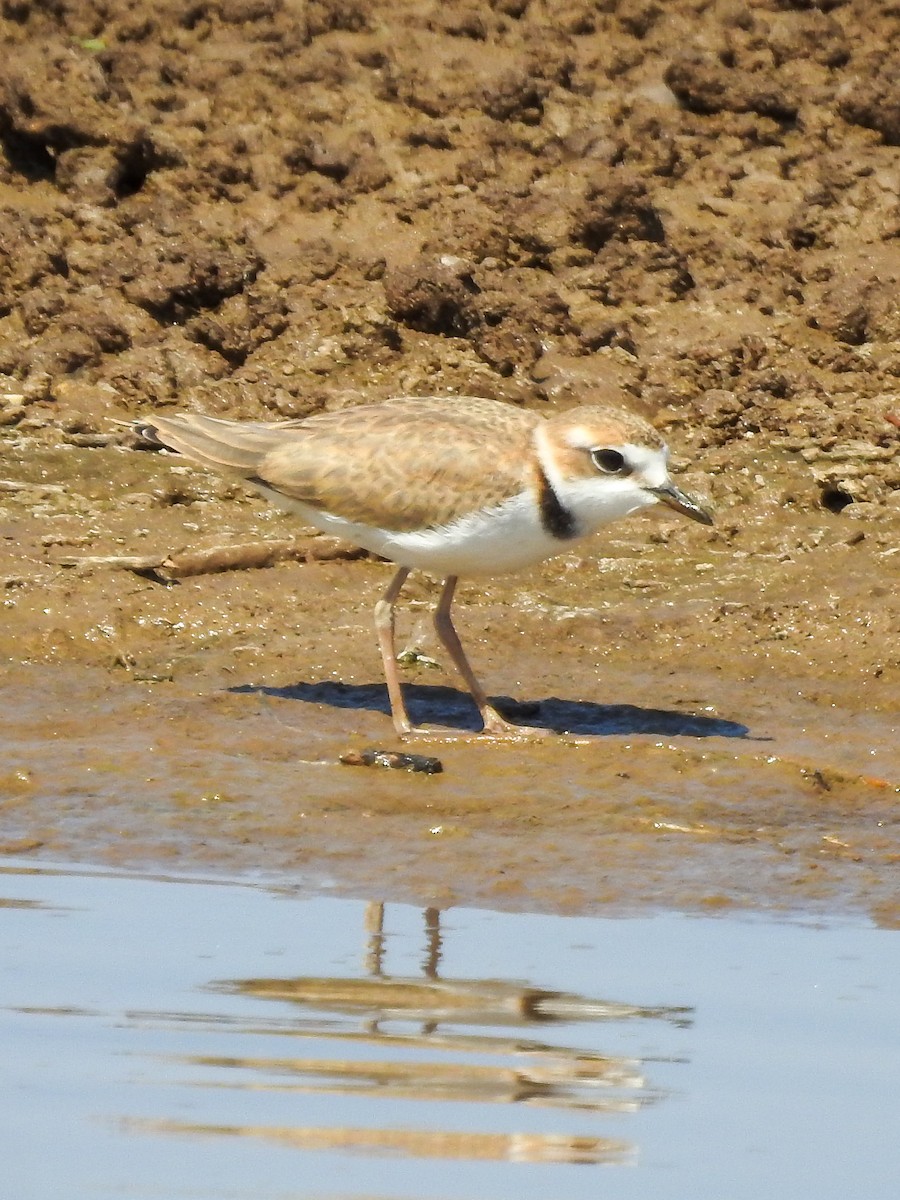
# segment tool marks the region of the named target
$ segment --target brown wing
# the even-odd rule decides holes
[[[478,507],[494,505],[521,491],[527,480],[527,457],[533,429],[542,418],[499,402],[467,397],[408,398],[318,415],[277,433],[277,443],[259,462],[254,475],[282,494],[343,518],[397,531],[442,525]]]
[[[246,477],[254,474],[263,458],[279,443],[287,428],[296,427],[296,422],[265,423],[261,422],[238,422],[199,414],[183,413],[136,422],[136,427],[141,434],[165,448],[179,452],[192,461],[207,468]]]

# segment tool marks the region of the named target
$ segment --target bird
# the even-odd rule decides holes
[[[137,421],[138,431],[154,446],[178,453],[199,466],[236,476],[319,531],[338,536],[397,565],[390,584],[375,606],[374,618],[394,728],[400,738],[434,733],[411,722],[401,685],[395,649],[395,605],[410,572],[417,569],[444,580],[434,614],[435,629],[479,709],[483,734],[498,738],[520,738],[549,732],[508,722],[489,700],[466,655],[450,614],[458,579],[515,572],[564,553],[608,523],[660,503],[706,526],[714,522],[708,508],[679,488],[669,476],[667,445],[648,421],[616,403],[586,404],[547,415],[490,398],[449,395],[405,396],[315,413],[305,418],[274,422],[235,420],[188,412]]]

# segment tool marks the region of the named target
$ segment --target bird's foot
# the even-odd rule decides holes
[[[529,740],[537,738],[546,738],[555,735],[556,731],[545,727],[537,727],[510,722],[505,718],[492,706],[486,706],[482,711],[482,717],[484,725],[481,735],[500,740]]]
[[[433,726],[429,727],[414,727],[397,735],[405,741],[418,741],[432,743],[458,743],[462,742],[481,743],[494,741],[511,742],[524,742],[556,736],[556,731],[545,728],[522,726],[512,726],[507,730],[467,730],[448,727]]]
[[[418,727],[406,724],[395,726],[398,735],[405,739],[419,739],[434,742],[484,741],[489,740],[520,742],[557,736],[558,731],[545,727],[538,727],[516,724],[506,720],[493,706],[486,706],[482,711],[483,727],[481,731],[463,730],[440,726]]]

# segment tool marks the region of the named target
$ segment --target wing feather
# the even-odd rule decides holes
[[[278,443],[261,460],[254,475],[272,488],[290,498],[348,520],[398,532],[445,525],[475,509],[497,505],[527,487],[527,460],[534,427],[542,418],[498,402],[469,398],[449,397],[445,399],[401,399],[370,406],[318,415],[279,435]]]
[[[274,423],[233,421],[196,414],[158,417],[143,424],[144,433],[205,467],[236,474],[261,483],[289,498],[344,519],[398,532],[444,525],[478,508],[493,506],[522,491],[529,479],[527,461],[534,428],[543,418],[505,403],[479,398],[451,397],[397,398],[382,403],[327,412],[299,421]]]

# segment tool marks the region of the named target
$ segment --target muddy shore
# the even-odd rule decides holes
[[[858,909],[897,924],[900,775],[900,123],[895,103],[900,14],[871,3],[612,2],[368,3],[225,0],[195,5],[10,1],[0,7],[0,552],[3,749],[0,761],[0,850],[49,858],[293,873],[372,898],[582,911],[651,905]],[[660,513],[618,524],[591,546],[528,575],[461,587],[458,620],[490,693],[526,704],[528,720],[570,732],[534,746],[439,745],[444,774],[427,777],[339,765],[345,748],[394,747],[370,615],[391,568],[320,540],[237,485],[137,448],[128,424],[136,415],[180,408],[272,420],[398,394],[481,394],[551,412],[584,399],[617,398],[649,416],[670,440],[681,483],[710,496],[718,520],[711,531]],[[466,727],[475,717],[433,641],[428,615],[437,585],[418,578],[400,620],[414,711]],[[176,573],[146,566],[249,545],[241,569]]]

